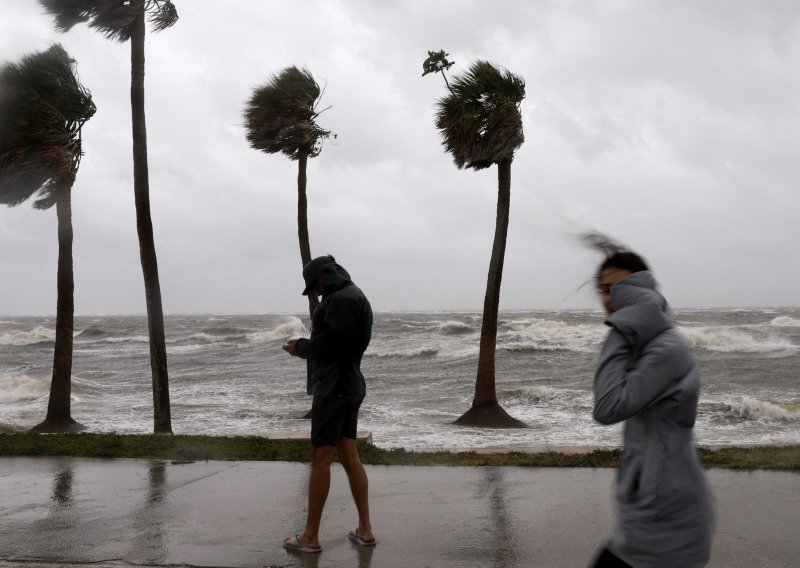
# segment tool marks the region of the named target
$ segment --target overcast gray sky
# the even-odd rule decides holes
[[[592,274],[599,257],[577,245],[571,235],[593,229],[607,232],[648,258],[667,298],[675,307],[770,306],[800,305],[800,258],[800,2],[760,0],[447,1],[295,0],[175,0],[181,19],[172,29],[147,35],[146,87],[151,199],[165,313],[305,311],[296,228],[296,162],[248,148],[241,114],[252,89],[289,65],[306,66],[325,88],[320,124],[338,135],[308,167],[309,221],[312,255],[333,253],[366,292],[376,310],[481,309],[495,220],[497,170],[459,171],[443,151],[433,120],[436,99],[446,93],[441,77],[420,75],[427,50],[445,49],[456,63],[450,74],[462,73],[476,58],[494,62],[523,77],[528,88],[522,111],[526,139],[512,166],[511,216],[500,309],[597,307],[590,288],[576,291]],[[10,61],[59,41],[77,61],[81,81],[91,90],[98,112],[84,127],[84,155],[73,194],[76,313],[82,314],[145,313],[133,200],[129,96],[129,44],[112,43],[82,24],[61,35],[34,0],[2,0],[0,59]],[[0,315],[54,314],[57,248],[55,209],[35,212],[29,204],[0,209]]]

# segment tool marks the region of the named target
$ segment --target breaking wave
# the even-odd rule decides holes
[[[96,338],[105,336],[107,334],[104,330],[97,326],[90,326],[86,328],[75,333],[75,338]]]
[[[479,331],[478,329],[468,323],[456,321],[447,321],[436,324],[436,331],[446,335],[455,335],[471,333]]]
[[[800,319],[786,316],[780,316],[771,320],[770,323],[771,326],[780,327],[800,327]]]
[[[515,333],[517,341],[510,341],[500,348],[515,351],[549,351],[562,350],[582,352],[595,352],[606,336],[608,329],[601,325],[573,324],[555,320],[533,318],[533,319],[509,322],[509,327]]]
[[[284,338],[298,337],[303,334],[307,334],[308,331],[300,318],[296,317],[289,317],[287,320],[271,330],[258,332],[248,333],[246,337],[250,341],[256,343],[268,342]]]
[[[720,409],[723,416],[737,420],[766,422],[771,421],[794,422],[800,421],[800,403],[786,403],[762,400],[752,397],[743,397],[736,400],[715,405]]]
[[[565,403],[574,403],[580,401],[590,400],[592,395],[591,391],[557,388],[546,386],[533,386],[518,389],[505,391],[501,393],[504,400],[519,404],[535,404],[554,401]]]
[[[691,347],[713,351],[727,353],[739,352],[746,353],[763,353],[796,352],[799,348],[786,338],[771,335],[761,338],[752,333],[730,328],[685,327],[678,329]]]
[[[0,375],[0,403],[7,404],[35,400],[49,394],[50,384],[50,376],[43,376],[38,378],[25,375]]]
[[[415,347],[411,346],[389,345],[384,345],[380,346],[370,345],[366,351],[365,356],[383,358],[389,358],[394,357],[401,358],[432,357],[438,355],[440,351],[438,347],[423,346]]]
[[[736,417],[745,420],[779,420],[796,421],[800,420],[800,409],[791,409],[779,403],[760,400],[750,397],[746,397],[729,404],[730,412]]]
[[[0,345],[20,346],[25,345],[32,345],[40,343],[52,343],[55,339],[55,330],[46,328],[41,326],[38,326],[31,330],[22,331],[5,334],[0,337]]]

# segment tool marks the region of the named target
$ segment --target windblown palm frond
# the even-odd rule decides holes
[[[80,131],[82,126],[97,111],[90,94],[79,82],[75,70],[75,62],[60,45],[55,44],[46,51],[24,56],[18,64],[9,63],[0,68],[0,203],[12,206],[20,204],[36,194],[35,208],[45,209],[53,206],[58,189],[73,185],[81,155]]]
[[[174,25],[178,19],[177,10],[171,0],[38,0],[47,12],[55,17],[57,29],[63,32],[67,31],[77,24],[88,22],[90,27],[98,30],[108,38],[124,42],[130,39],[132,25],[136,17],[144,9],[155,31],[160,31]]]
[[[451,94],[438,101],[436,125],[442,135],[444,148],[452,154],[458,168],[484,169],[503,160],[510,160],[524,141],[522,122],[519,106],[525,95],[525,84],[522,78],[506,70],[501,70],[486,61],[476,61],[465,75],[458,76],[452,81]]]
[[[321,95],[321,89],[309,71],[292,66],[275,75],[265,84],[256,88],[246,106],[244,115],[248,141],[253,148],[270,153],[282,152],[294,160],[303,154],[313,157],[319,154],[323,140],[331,136],[331,132],[323,129],[316,123],[317,114],[315,107]]]
[[[147,17],[153,26],[154,31],[162,31],[174,25],[178,20],[178,13],[176,8],[170,0],[151,0],[146,7],[149,16]]]

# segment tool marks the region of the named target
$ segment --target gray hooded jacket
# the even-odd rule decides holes
[[[611,287],[611,301],[616,311],[605,321],[612,329],[601,352],[594,383],[594,418],[605,425],[624,421],[624,449],[617,479],[618,523],[608,547],[613,553],[636,568],[691,568],[705,566],[709,558],[714,520],[711,494],[696,451],[693,434],[700,385],[697,366],[686,344],[673,327],[666,313],[667,302],[656,290],[656,283],[650,271],[636,272]]]

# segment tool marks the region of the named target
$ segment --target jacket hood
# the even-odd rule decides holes
[[[657,290],[657,284],[655,279],[650,271],[641,271],[629,275],[621,279],[610,290],[612,304],[616,311],[632,305],[648,304],[660,307],[665,312],[667,304],[665,299]]]
[[[314,259],[305,265],[303,269],[303,276],[305,287],[302,294],[307,295],[311,294],[314,290],[318,281],[322,280],[326,293],[337,290],[352,282],[349,275],[345,269],[335,262],[335,258],[330,255],[325,255]]]
[[[322,282],[324,287],[324,295],[341,289],[353,283],[349,274],[342,266],[334,262],[321,266],[319,273],[319,278]]]
[[[651,339],[665,330],[673,326],[666,314],[667,304],[665,299],[657,290],[657,282],[650,271],[640,271],[623,278],[610,288],[611,302],[616,311],[606,319],[605,323],[621,332],[628,342],[635,347],[643,345]]]

